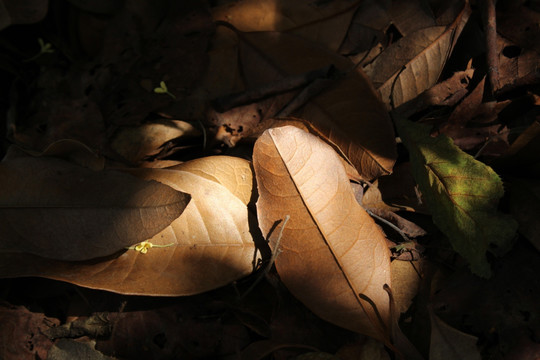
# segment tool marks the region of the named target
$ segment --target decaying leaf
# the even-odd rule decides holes
[[[507,251],[517,228],[514,220],[497,212],[498,200],[503,196],[503,185],[497,174],[488,166],[476,160],[456,147],[448,137],[442,134],[434,138],[429,135],[430,127],[405,120],[397,119],[396,124],[399,134],[410,153],[414,176],[421,192],[432,214],[434,222],[449,239],[454,249],[468,261],[473,272],[483,277],[489,277],[491,272],[486,256],[486,250],[498,254]]]
[[[183,193],[153,181],[142,181],[130,175],[116,171],[108,171],[96,172],[57,158],[24,156],[10,156],[0,163],[0,178],[2,191],[0,195],[0,252],[14,252],[29,253],[53,259],[68,260],[84,260],[111,255],[129,245],[148,239],[161,231],[182,213],[190,198],[189,194]]]
[[[429,360],[480,360],[481,358],[479,350],[476,346],[477,338],[471,335],[462,332],[456,329],[451,327],[438,318],[434,313],[432,309],[429,309],[431,324],[431,339]]]
[[[397,41],[389,47],[369,65],[365,67],[366,74],[371,78],[375,86],[381,94],[383,102],[389,107],[396,107],[412,99],[435,84],[457,39],[469,17],[471,11],[467,1],[463,8],[451,24],[447,26],[436,26],[420,29]]]
[[[249,162],[239,159],[232,161],[227,157],[220,157],[230,172],[223,172],[215,161],[213,166],[200,165],[195,168],[210,169],[214,166],[217,171],[208,170],[188,171],[157,169],[143,169],[132,172],[138,177],[158,181],[180,191],[191,194],[191,201],[180,216],[161,232],[146,241],[151,244],[164,247],[149,246],[146,253],[130,250],[112,257],[82,262],[55,261],[25,254],[1,254],[0,277],[39,276],[70,282],[82,286],[129,294],[164,296],[188,295],[207,291],[227,284],[252,272],[257,262],[257,252],[250,230],[250,216],[245,202],[220,183],[227,183],[227,177],[245,177],[245,184],[251,184],[251,180],[245,175],[250,168]]]
[[[388,342],[389,310],[389,296],[383,289],[384,284],[390,285],[390,254],[381,231],[369,216],[357,203],[338,155],[332,148],[314,136],[294,127],[286,126],[267,130],[255,144],[253,161],[260,196],[257,205],[259,224],[264,235],[268,235],[274,251],[280,251],[275,264],[282,280],[292,293],[320,317],[338,325]],[[289,214],[291,219],[284,228],[280,248],[276,243],[278,231],[271,231],[277,222],[284,219]],[[381,318],[376,315],[374,307],[362,298],[361,294],[369,298],[376,306]]]
[[[38,358],[44,359],[53,343],[44,333],[49,328],[59,325],[59,321],[53,317],[48,317],[41,313],[34,313],[22,306],[14,306],[2,302],[0,305],[0,321],[3,325],[0,329],[0,358],[6,359],[34,360]]]

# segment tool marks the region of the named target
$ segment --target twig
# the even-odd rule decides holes
[[[495,5],[496,0],[483,0],[483,19],[486,36],[486,47],[487,51],[486,54],[487,58],[486,59],[488,67],[488,77],[491,85],[492,95],[498,91],[500,87],[499,78],[499,61],[497,51],[496,13]]]
[[[281,251],[279,248],[284,229],[286,225],[290,218],[290,215],[286,215],[277,238],[274,250],[266,266],[262,272],[245,292],[243,295],[239,296],[240,301],[242,299],[255,288],[255,287],[270,271],[277,257]]]
[[[366,212],[371,216],[384,223],[389,226],[401,235],[403,239],[407,242],[408,242],[412,241],[407,237],[403,231],[393,224],[387,220],[375,214],[370,210],[366,209]]]

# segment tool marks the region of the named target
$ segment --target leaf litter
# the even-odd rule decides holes
[[[0,332],[2,359],[90,355],[102,358],[247,358],[274,359],[331,358],[442,358],[517,358],[538,353],[537,262],[538,143],[538,13],[533,2],[417,1],[223,1],[148,2],[132,0],[90,4],[76,1],[36,8],[40,16],[32,17],[11,5],[2,21],[0,70],[9,86],[2,90],[5,146],[15,143],[23,152],[13,157],[13,146],[0,165],[3,170],[3,227],[0,246],[1,322],[17,324]],[[111,333],[68,332],[98,316]],[[36,339],[36,327],[45,318],[48,328],[77,339]],[[152,189],[163,199],[150,207]],[[134,188],[142,192],[142,201],[128,195]],[[481,308],[469,299],[483,299]]]

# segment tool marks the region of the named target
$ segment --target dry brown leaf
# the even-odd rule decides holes
[[[382,49],[382,44],[386,39],[385,31],[391,23],[391,20],[388,12],[391,5],[391,0],[369,0],[361,3],[352,20],[348,31],[347,36],[339,50],[339,54],[350,55],[354,54],[355,59],[363,59],[362,64],[370,62]]]
[[[2,302],[0,305],[0,322],[2,326],[0,329],[0,358],[5,359],[30,360],[41,359],[47,358],[47,354],[54,342],[43,334],[53,326],[59,326],[58,319],[46,316],[42,313],[34,313],[22,306],[15,306]]]
[[[392,5],[390,9],[390,14],[392,22],[402,35],[405,37],[420,29],[432,27],[436,25],[435,17],[429,5],[426,0],[412,0],[407,1],[392,1]]]
[[[168,141],[181,137],[195,137],[200,135],[200,131],[189,123],[178,120],[161,119],[150,123],[146,123],[136,127],[122,127],[111,140],[111,148],[130,162],[136,164],[160,152],[160,147]]]
[[[375,86],[381,94],[383,102],[389,107],[396,107],[412,99],[435,84],[449,55],[471,12],[467,2],[452,24],[445,26],[435,26],[418,30],[399,40],[389,47],[369,65],[365,67],[366,74],[371,78]]]
[[[127,174],[115,171],[96,172],[56,158],[32,157],[24,154],[14,155],[12,150],[10,155],[0,163],[0,178],[2,191],[0,198],[0,252],[18,252],[29,253],[49,258],[76,261],[111,255],[127,246],[144,240],[160,232],[182,213],[190,198],[188,194],[177,191],[154,181],[146,182]]]
[[[392,290],[397,309],[401,313],[406,312],[413,302],[413,300],[417,294],[420,286],[422,273],[423,259],[415,261],[406,261],[396,260],[392,261],[391,266],[393,289]]]
[[[390,285],[390,254],[381,230],[357,203],[338,154],[330,147],[315,136],[294,127],[287,126],[266,131],[255,144],[253,161],[260,196],[257,205],[259,224],[264,235],[268,235],[274,251],[280,251],[276,261],[276,266],[282,280],[292,293],[320,317],[338,325],[388,342],[389,310],[389,295],[382,289],[384,284]],[[271,231],[277,222],[284,219],[289,214],[291,219],[284,228],[280,249],[276,249],[277,230]],[[360,293],[372,300],[382,317],[382,322],[378,319],[372,306],[361,298]]]
[[[192,160],[172,167],[168,170],[175,170],[186,171],[199,176],[218,183],[225,187],[246,205],[249,203],[252,196],[253,178],[251,168],[248,161],[240,158],[228,156],[212,156]]]
[[[501,36],[497,36],[497,43],[499,62],[499,87],[494,90],[503,92],[523,85],[538,84],[540,77],[540,72],[539,68],[540,62],[538,52],[530,49],[522,49],[518,47],[512,42]]]
[[[182,215],[161,232],[148,240],[154,245],[167,245],[162,248],[149,248],[145,254],[134,250],[129,250],[119,255],[109,258],[76,263],[55,261],[24,254],[1,254],[0,277],[39,276],[70,282],[82,286],[127,294],[166,296],[188,295],[207,291],[227,284],[251,273],[257,260],[255,244],[250,231],[250,215],[245,203],[220,183],[229,182],[221,176],[242,178],[250,168],[249,162],[240,159],[232,166],[228,157],[223,157],[223,163],[232,173],[225,173],[216,165],[216,173],[195,174],[190,172],[161,169],[143,169],[132,172],[141,178],[156,180],[176,189],[191,194],[192,198]],[[218,181],[210,180],[206,177],[215,177]],[[245,185],[250,184],[246,176]],[[239,192],[245,194],[245,189]]]
[[[391,172],[396,156],[394,134],[390,120],[369,81],[361,70],[349,72],[343,79],[339,80],[321,94],[315,97],[294,115],[307,120],[321,133],[340,148],[365,179],[372,179]],[[349,71],[353,67],[351,62],[301,38],[276,32],[262,32],[258,33],[239,33],[240,43],[240,62],[249,87],[253,88],[270,83],[288,75],[300,74],[332,64],[344,71]],[[259,125],[261,121],[272,118],[275,112],[285,105],[293,94],[286,94],[280,98],[270,99],[262,104],[252,104],[249,108],[233,113],[216,114],[214,120],[217,124],[226,126],[234,136],[250,136],[249,132],[253,129],[260,129]]]
[[[346,34],[355,10],[361,1],[340,0],[328,2],[314,2],[310,0],[284,1],[276,0],[245,0],[224,5],[214,9],[213,14],[214,19],[229,22],[241,31],[247,32],[258,31],[271,31],[288,32],[322,44],[334,51],[339,48]]]

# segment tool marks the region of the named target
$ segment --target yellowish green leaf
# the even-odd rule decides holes
[[[409,151],[413,168],[413,174],[433,217],[433,221],[449,239],[454,249],[468,261],[473,272],[483,277],[489,277],[491,273],[486,257],[487,250],[499,254],[508,249],[515,234],[517,225],[513,219],[497,212],[497,205],[504,192],[502,182],[496,173],[488,166],[462,151],[452,143],[451,139],[444,135],[431,138],[429,126],[418,124],[405,120],[397,119],[396,124],[399,135]]]

